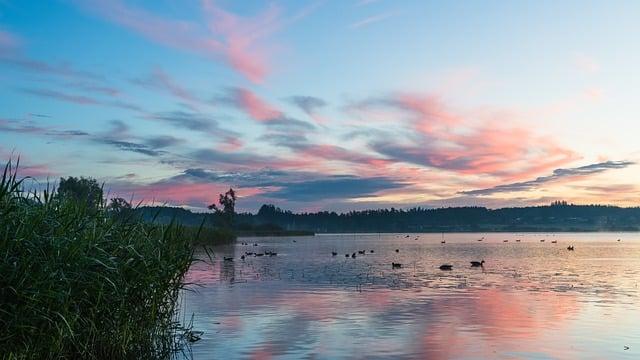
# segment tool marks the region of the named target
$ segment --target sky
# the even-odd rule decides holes
[[[528,206],[563,200],[579,204],[640,205],[640,126],[637,118],[640,113],[640,41],[640,3],[633,1],[488,1],[364,0],[249,1],[0,0],[0,159],[20,159],[20,174],[40,186],[66,176],[91,176],[104,183],[108,196],[202,210],[230,186],[237,190],[239,210],[254,211],[265,202],[296,211],[346,211],[381,207]]]

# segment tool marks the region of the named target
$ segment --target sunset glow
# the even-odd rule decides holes
[[[569,1],[559,3],[539,2],[343,1],[179,1],[63,0],[59,1],[0,1],[0,157],[5,160],[20,157],[21,175],[34,177],[36,187],[62,176],[91,176],[106,184],[109,195],[202,210],[230,186],[237,190],[239,210],[255,211],[263,202],[302,211],[424,206],[525,206],[563,200],[580,204],[603,203],[624,206],[640,206],[638,139],[640,106],[635,89],[640,83],[638,40],[640,4]]]

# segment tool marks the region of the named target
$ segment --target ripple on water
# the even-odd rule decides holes
[[[290,238],[248,239],[248,243],[259,243],[259,247],[231,246],[216,248],[213,263],[196,262],[186,278],[202,286],[182,296],[185,314],[195,313],[194,327],[206,331],[202,341],[195,343],[192,350],[195,358],[256,358],[273,356],[283,358],[375,358],[417,358],[638,358],[640,331],[636,329],[640,316],[637,285],[640,266],[640,243],[634,234],[606,234],[557,234],[558,244],[540,243],[537,234],[446,234],[447,244],[440,244],[440,234],[421,234],[419,240],[398,235],[326,236],[299,238],[293,244]],[[240,258],[244,251],[277,251],[279,256]],[[376,252],[347,259],[343,254],[372,249]],[[487,260],[484,268],[470,268],[469,260]],[[453,272],[442,271],[437,268],[444,263],[453,264]],[[609,238],[625,237],[623,242],[612,244]],[[402,269],[391,269],[391,262],[403,263]],[[234,262],[219,261],[224,256],[235,256]],[[576,251],[567,252],[565,244],[575,245]],[[521,238],[521,243],[501,240]],[[475,241],[484,235],[484,242]]]

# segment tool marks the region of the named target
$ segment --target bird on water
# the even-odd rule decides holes
[[[483,267],[483,264],[486,262],[483,260],[479,261],[472,261],[470,262],[472,267]]]
[[[439,267],[441,271],[442,270],[446,270],[444,271],[452,270],[453,266],[449,264],[444,264]]]

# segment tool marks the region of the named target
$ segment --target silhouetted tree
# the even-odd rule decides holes
[[[233,224],[233,220],[235,215],[235,209],[236,195],[233,189],[231,188],[224,194],[220,194],[218,202],[221,208],[220,208],[214,203],[208,206],[209,210],[214,210],[218,217],[222,222],[223,226],[227,228],[232,228]]]
[[[74,177],[70,177],[66,178],[60,178],[59,186],[57,192],[58,199],[67,199],[78,202],[85,202],[89,208],[96,208],[102,204],[103,200],[103,190],[102,188],[95,179],[82,177],[78,178]]]

